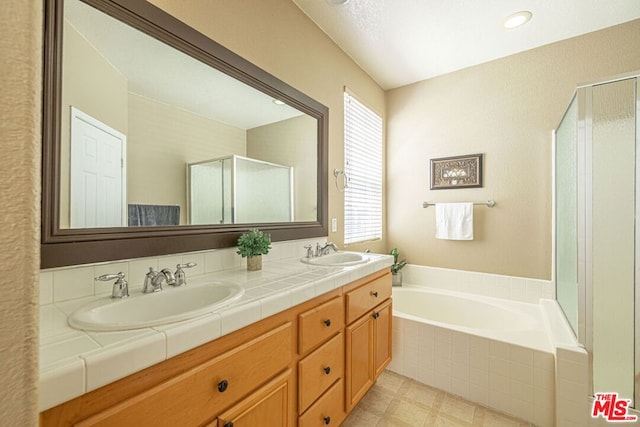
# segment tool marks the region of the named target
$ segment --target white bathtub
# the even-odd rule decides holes
[[[487,338],[549,352],[553,351],[546,327],[542,308],[538,305],[434,289],[418,286],[406,286],[393,289],[393,316],[430,324]]]
[[[554,351],[548,334],[543,309],[537,304],[523,303],[418,286],[405,286],[393,289],[393,360],[388,369],[434,387],[542,426],[554,425]]]

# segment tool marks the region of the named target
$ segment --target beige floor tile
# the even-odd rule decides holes
[[[371,427],[376,425],[380,421],[380,416],[366,410],[356,407],[349,416],[342,424],[343,427]]]
[[[434,408],[438,397],[440,394],[444,395],[444,392],[432,388],[416,382],[411,382],[405,392],[399,395],[404,399],[412,402],[424,407],[430,408]]]
[[[477,406],[469,402],[447,395],[444,400],[440,408],[440,412],[466,423],[470,424],[473,422],[474,416]]]
[[[452,395],[391,372],[385,371],[367,394],[342,424],[346,427],[457,427],[461,426],[486,427],[526,427],[532,424],[502,414]]]
[[[412,426],[422,426],[426,421],[430,411],[412,403],[404,400],[394,399],[389,405],[385,412],[385,416],[389,416]]]

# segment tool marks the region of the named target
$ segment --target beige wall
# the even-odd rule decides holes
[[[316,189],[317,173],[317,150],[316,146],[317,120],[307,115],[303,115],[294,118],[247,130],[247,156],[264,161],[294,167],[294,220],[299,221],[314,221],[317,217],[317,193]]]
[[[577,84],[640,69],[640,20],[632,22],[550,45],[390,91],[387,95],[387,202],[389,247],[397,246],[410,262],[416,264],[544,279],[551,279],[552,131],[559,122]],[[433,158],[485,152],[484,188],[429,191],[429,160]],[[471,242],[435,240],[434,208],[422,209],[422,202],[482,201],[493,198],[497,204],[495,208],[475,207],[475,240]]]
[[[64,21],[63,78],[61,121],[61,146],[60,225],[63,229],[69,226],[70,160],[70,106],[75,107],[112,128],[126,135],[128,127],[127,112],[127,103],[128,83],[126,78],[116,69],[70,24]]]
[[[143,204],[180,205],[181,224],[187,224],[187,164],[235,154],[246,155],[246,132],[241,129],[231,126],[134,94],[129,95],[129,129],[127,153],[127,203]]]
[[[343,168],[343,91],[344,85],[378,111],[385,114],[385,96],[383,90],[366,74],[296,7],[291,0],[234,1],[230,0],[213,1],[200,0],[190,1],[187,8],[182,0],[151,0],[155,4],[241,56],[294,87],[329,107],[329,171]],[[338,218],[339,232],[329,234],[329,239],[339,245],[343,244],[343,196],[336,188],[331,172],[328,177],[329,199],[329,218]],[[384,240],[377,243],[351,247],[355,249],[367,247],[374,251],[386,251],[386,244]]]
[[[4,289],[0,304],[0,365],[2,369],[0,376],[0,424],[18,426],[37,426],[38,336],[37,310],[38,306],[38,292],[40,196],[40,156],[42,24],[42,5],[41,1],[5,0],[0,8],[0,54],[2,61],[0,68],[2,91],[0,98],[0,156],[2,163],[0,170],[0,239],[3,243],[0,255],[0,268],[3,273],[2,285]]]

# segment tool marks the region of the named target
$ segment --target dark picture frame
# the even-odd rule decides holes
[[[471,154],[467,155],[430,159],[431,190],[446,189],[471,188],[483,187],[483,154]]]

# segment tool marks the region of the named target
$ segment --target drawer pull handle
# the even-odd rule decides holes
[[[377,298],[378,296],[378,292],[376,291],[372,291],[371,294],[372,296]]]
[[[328,365],[327,367],[324,367],[323,370],[326,375],[329,375],[331,371],[331,369]]]
[[[223,380],[218,383],[217,388],[219,392],[224,392],[227,390],[228,386],[228,382],[227,380]],[[233,426],[228,426],[231,427]]]
[[[226,423],[222,426],[225,427],[233,427],[234,425],[235,424],[231,421],[230,421]]]
[[[323,418],[324,422],[325,425],[329,425],[331,421],[331,418],[328,416]]]
[[[375,312],[375,314],[374,312],[372,316],[373,318],[374,319],[378,319],[380,315],[380,313],[379,312]]]
[[[329,327],[331,324],[331,320],[329,319],[327,319],[322,322],[326,325],[325,326]]]

